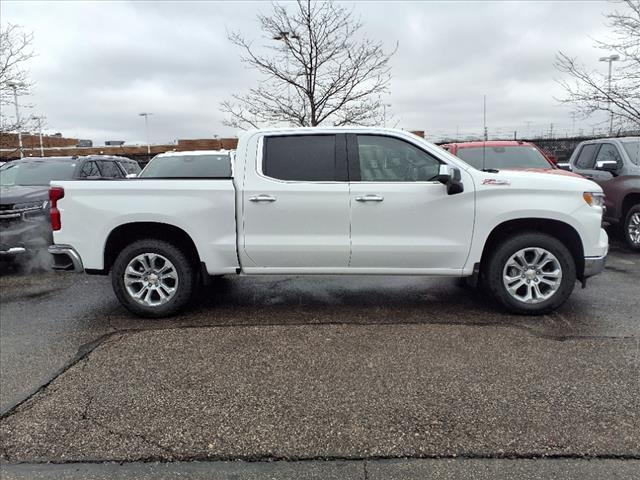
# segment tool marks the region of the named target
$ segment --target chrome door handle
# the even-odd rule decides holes
[[[374,194],[369,194],[362,196],[358,196],[356,197],[356,201],[361,202],[382,202],[384,199],[384,197],[380,195]]]
[[[276,201],[276,197],[269,195],[261,194],[259,195],[250,197],[249,200],[253,202],[274,202]]]

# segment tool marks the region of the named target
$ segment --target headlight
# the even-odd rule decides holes
[[[44,200],[45,201],[41,201],[18,203],[14,204],[13,209],[14,210],[30,210],[43,209],[47,207],[48,201]]]
[[[604,194],[601,192],[584,192],[583,197],[586,203],[594,207],[604,207]]]

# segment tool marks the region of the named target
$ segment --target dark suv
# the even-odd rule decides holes
[[[49,221],[48,198],[49,183],[53,180],[96,179],[122,179],[131,174],[140,173],[140,168],[134,160],[122,157],[94,155],[79,157],[33,157],[7,162],[0,167],[0,256],[5,257],[27,252],[34,252],[47,247],[52,243],[52,235]]]
[[[580,143],[573,153],[569,163],[572,171],[592,180],[599,184],[604,189],[606,210],[604,216],[604,220],[619,227],[620,232],[630,247],[635,250],[640,250],[640,137],[623,137],[592,140]]]

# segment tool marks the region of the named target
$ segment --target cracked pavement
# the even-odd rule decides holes
[[[452,280],[413,277],[357,278],[336,277],[234,278],[216,280],[201,293],[201,301],[177,318],[155,321],[135,319],[117,304],[107,278],[44,274],[36,278],[11,275],[0,276],[1,386],[0,456],[11,475],[38,472],[16,463],[85,462],[98,479],[104,461],[124,462],[136,471],[136,461],[201,461],[211,465],[227,465],[220,460],[306,460],[310,469],[314,460],[370,459],[370,478],[420,478],[426,467],[434,478],[445,478],[457,468],[428,458],[445,457],[476,469],[480,478],[492,469],[481,463],[490,460],[515,473],[509,460],[552,457],[577,462],[582,456],[610,463],[609,473],[640,471],[640,324],[636,303],[639,296],[640,257],[614,247],[605,273],[590,280],[587,289],[577,287],[570,301],[556,313],[540,318],[506,315],[475,292],[458,287]],[[398,457],[423,458],[417,463],[377,460]],[[144,464],[141,471],[153,471],[153,464]]]

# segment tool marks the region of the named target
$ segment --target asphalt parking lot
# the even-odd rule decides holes
[[[153,321],[132,317],[116,302],[108,278],[48,273],[25,275],[9,272],[1,275],[0,330],[0,459],[6,478],[73,478],[73,474],[91,478],[207,478],[404,478],[496,478],[547,478],[569,470],[575,478],[634,478],[640,471],[640,256],[614,244],[605,273],[590,280],[587,289],[578,288],[561,310],[541,318],[506,315],[476,292],[464,289],[451,280],[414,277],[347,278],[343,277],[219,278],[201,292],[199,301],[178,318]]]

